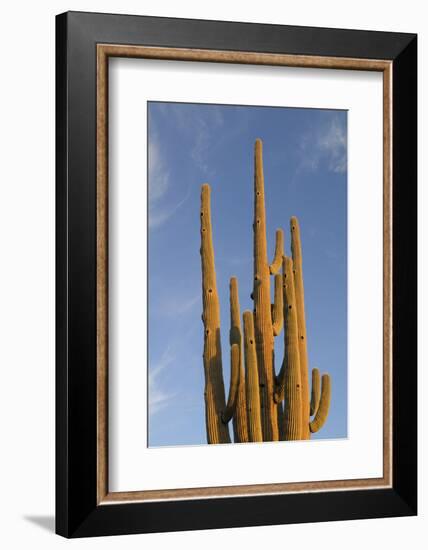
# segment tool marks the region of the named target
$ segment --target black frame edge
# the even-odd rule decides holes
[[[67,500],[68,488],[67,478],[68,466],[67,457],[68,453],[67,436],[67,293],[67,154],[67,53],[67,14],[61,14],[56,17],[56,56],[55,60],[56,82],[55,114],[56,136],[56,163],[55,167],[56,183],[55,193],[56,211],[55,221],[56,225],[56,311],[55,315],[56,337],[56,370],[55,383],[56,393],[55,400],[56,420],[55,424],[56,452],[55,478],[56,482],[55,503],[55,528],[57,533],[64,536],[68,536],[68,504]]]
[[[85,38],[91,36],[95,41],[113,44],[144,44],[148,46],[174,47],[279,53],[280,52],[292,55],[307,55],[389,60],[396,58],[414,38],[416,34],[366,30],[293,26],[289,25],[176,18],[121,14],[81,12],[69,11],[67,13],[71,25]],[[126,42],[121,38],[126,36]]]
[[[407,46],[394,61],[393,66],[393,270],[393,365],[393,405],[394,409],[393,422],[393,455],[394,471],[393,486],[416,515],[417,513],[417,36],[414,36]]]

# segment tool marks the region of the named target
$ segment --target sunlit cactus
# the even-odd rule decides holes
[[[311,433],[315,433],[320,430],[325,423],[326,422],[329,410],[331,397],[331,382],[330,377],[327,373],[322,376],[322,386],[321,395],[319,403],[319,407],[315,410],[314,415],[314,419],[310,422],[309,427]]]
[[[274,347],[274,338],[270,290],[270,273],[267,252],[264,183],[262,151],[262,142],[258,139],[255,144],[254,167],[254,220],[253,224],[254,240],[254,280],[253,284],[254,316],[254,326],[256,341],[256,348],[259,377],[263,439],[267,441],[274,441],[279,439],[277,412],[277,407],[273,398],[274,390],[274,367],[273,363]]]
[[[209,184],[202,185],[200,218],[201,222],[201,248],[203,317],[204,329],[204,348],[203,357],[205,377],[205,384],[206,426],[208,443],[227,443],[231,441],[227,424],[222,420],[222,415],[226,408],[222,364],[220,328],[220,308],[217,290],[211,223],[210,190]]]
[[[245,358],[246,386],[247,411],[248,417],[248,432],[250,441],[257,442],[263,441],[260,402],[259,377],[258,373],[253,314],[251,311],[245,311],[243,316],[244,322],[244,336]]]
[[[237,371],[238,384],[236,388],[236,403],[234,403],[233,425],[234,435],[234,441],[245,442],[249,441],[248,435],[247,418],[247,412],[245,386],[245,373],[243,363],[242,336],[241,331],[240,311],[238,287],[238,280],[233,276],[230,280],[230,347],[238,346],[239,353],[237,367]],[[231,372],[234,370],[231,365]]]
[[[243,312],[243,334],[241,328],[238,282],[234,276],[230,280],[230,386],[226,403],[222,368],[220,326],[220,306],[217,291],[211,219],[210,188],[208,184],[202,185],[201,202],[201,250],[204,336],[204,355],[206,424],[208,443],[231,443],[228,425],[232,419],[234,443],[309,439],[311,434],[320,430],[327,420],[331,397],[331,380],[327,373],[321,377],[318,369],[312,369],[312,389],[310,393],[309,380],[302,259],[302,247],[298,220],[293,216],[290,221],[291,258],[284,255],[284,234],[282,228],[276,231],[275,253],[272,263],[268,264],[266,232],[265,195],[261,139],[255,141],[254,164],[254,244],[253,293],[253,310]],[[284,331],[284,355],[281,367],[277,375],[274,363],[274,339]],[[274,276],[274,303],[271,304],[270,276]]]
[[[303,420],[302,411],[302,391],[298,334],[298,327],[295,289],[293,273],[293,263],[291,259],[284,256],[283,263],[283,306],[284,324],[286,328],[284,331],[284,354],[283,365],[279,376],[280,388],[275,395],[277,403],[284,399],[286,406],[284,409],[284,440],[298,440],[302,439],[302,424]]]

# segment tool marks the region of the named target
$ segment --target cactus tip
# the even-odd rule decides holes
[[[259,138],[258,137],[255,141],[255,150],[256,152],[259,151],[261,152],[263,147],[263,143],[261,139]]]
[[[299,224],[298,219],[296,216],[292,216],[290,219],[290,225],[291,229],[295,229],[293,228],[295,227],[299,228]]]

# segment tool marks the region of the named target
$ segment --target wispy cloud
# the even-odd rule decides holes
[[[171,181],[170,175],[156,131],[151,131],[148,148],[148,155],[149,169],[148,173],[149,185],[149,228],[153,229],[162,226],[188,199],[190,195],[190,188],[187,189],[187,194],[178,202],[172,205],[168,200],[168,193]]]
[[[333,119],[326,131],[319,136],[318,142],[319,148],[323,156],[327,158],[330,172],[342,173],[346,171],[347,151],[347,142],[346,129],[344,124],[340,124],[337,119]]]
[[[161,153],[161,147],[155,133],[151,133],[148,148],[149,172],[149,195],[151,203],[157,203],[164,197],[168,189],[170,182],[170,176]]]
[[[201,292],[198,290],[195,294],[178,296],[177,293],[168,296],[164,296],[156,308],[156,314],[166,317],[172,317],[183,316],[184,314],[192,312],[196,306],[201,304]]]
[[[207,160],[212,147],[212,136],[214,131],[223,126],[223,116],[221,110],[215,107],[205,110],[205,116],[198,116],[194,117],[192,125],[194,134],[194,143],[191,152],[192,158],[199,167],[205,174],[210,176],[214,175],[212,169],[210,169]]]
[[[179,385],[177,378],[184,362],[189,367],[199,362],[199,356],[193,352],[189,353],[189,340],[194,339],[196,325],[194,323],[185,330],[180,332],[180,336],[169,342],[159,358],[150,360],[148,379],[148,411],[150,419],[155,415],[169,406],[171,406],[171,402],[182,396],[185,389]]]
[[[224,125],[224,119],[222,109],[214,105],[210,106],[200,106],[196,104],[164,103],[159,103],[156,108],[163,116],[172,119],[176,128],[186,139],[189,143],[189,154],[196,166],[205,174],[212,177],[214,173],[209,161],[209,157],[213,147],[217,144],[212,141],[216,131]]]
[[[149,205],[149,228],[154,229],[159,227],[163,225],[176,211],[180,209],[183,204],[189,199],[190,195],[190,187],[189,185],[185,197],[177,203],[173,205]]]
[[[162,226],[187,202],[191,195],[191,185],[190,181],[184,196],[178,200],[171,201],[170,196],[177,197],[172,192],[177,188],[170,172],[166,152],[157,132],[156,121],[161,117],[171,128],[175,136],[180,136],[178,139],[185,144],[185,154],[189,157],[194,170],[202,173],[204,177],[211,178],[215,177],[215,169],[211,160],[215,151],[220,145],[224,146],[227,139],[240,132],[243,128],[234,126],[232,131],[218,139],[218,133],[225,126],[224,113],[222,107],[214,105],[207,105],[155,102],[151,107],[153,115],[150,124],[151,128],[149,138],[149,229],[156,229]]]
[[[163,372],[174,363],[175,358],[171,351],[170,347],[167,347],[158,361],[152,365],[149,371],[149,415],[152,416],[165,408],[170,400],[176,396],[176,393],[166,390],[162,384],[160,379]]]
[[[328,171],[335,173],[344,173],[347,169],[347,146],[346,125],[336,117],[331,119],[328,124],[324,124],[314,130],[303,135],[300,141],[298,154],[300,158],[300,162],[298,171],[315,171],[319,168],[321,164],[325,165]]]

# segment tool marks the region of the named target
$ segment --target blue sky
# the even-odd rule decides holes
[[[209,182],[212,189],[211,207],[218,290],[220,298],[223,368],[227,394],[229,378],[229,278],[238,276],[241,310],[251,309],[253,246],[253,151],[255,138],[263,139],[268,251],[273,256],[275,228],[284,228],[286,253],[290,254],[289,219],[293,214],[299,218],[302,242],[309,364],[332,376],[332,399],[328,422],[314,438],[337,438],[347,436],[347,115],[344,111],[276,107],[256,107],[148,102],[149,252],[148,265],[149,287],[149,392],[149,446],[206,444],[203,391],[204,385],[202,356],[203,342],[199,217],[200,185]],[[278,372],[283,349],[283,334],[274,340]]]

